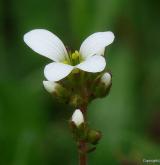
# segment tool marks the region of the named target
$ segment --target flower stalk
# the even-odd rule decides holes
[[[87,165],[87,153],[86,152],[87,148],[87,144],[83,141],[79,141],[79,150],[80,148],[79,155],[79,165]]]
[[[87,151],[86,153],[87,149],[87,143],[85,141],[81,140],[80,140],[78,145],[79,155],[79,165],[87,165]],[[84,121],[85,123],[87,119],[86,118],[87,109],[86,106],[83,106],[81,109],[81,111],[84,117]]]

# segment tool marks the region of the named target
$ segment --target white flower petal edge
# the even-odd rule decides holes
[[[83,123],[84,123],[84,118],[82,113],[81,110],[77,109],[76,109],[72,116],[72,122],[74,122],[77,127]]]
[[[115,37],[114,38],[114,34],[112,32],[108,31],[109,32],[98,32],[91,35],[83,41],[83,42],[80,48],[80,54],[85,58],[89,57],[96,54],[98,55],[102,55],[105,53],[103,53],[106,46],[107,46],[113,42]],[[101,53],[103,54],[98,54]]]
[[[52,62],[54,63],[51,63],[45,66],[44,70],[44,74],[47,80],[52,81],[58,81],[64,78],[68,75],[70,74],[74,67],[70,65],[65,64],[56,62]]]
[[[55,35],[49,31],[48,30],[40,29],[34,29],[36,30],[32,30],[24,35],[24,42],[33,50],[41,55],[45,56],[54,61],[59,61],[64,60],[69,57],[66,49],[64,45],[60,39]]]
[[[59,84],[55,82],[51,81],[43,81],[44,88],[50,93],[53,93],[56,89],[56,88]]]
[[[106,65],[106,62],[104,57],[103,56],[95,55],[93,56],[92,56],[86,59],[87,60],[77,65],[76,67],[82,70],[87,72],[91,72],[94,73],[103,71]]]

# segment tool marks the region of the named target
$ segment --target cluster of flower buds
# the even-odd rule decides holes
[[[101,138],[101,132],[96,130],[90,129],[87,123],[85,122],[83,114],[80,109],[76,109],[72,116],[71,121],[69,122],[72,133],[74,138],[77,142],[82,141],[88,144],[94,145],[94,146],[98,143]],[[88,152],[92,151],[91,150],[91,148],[89,148],[85,151]]]
[[[112,85],[111,74],[107,72],[99,74],[89,74],[84,72],[80,70],[76,70],[76,72],[71,73],[67,78],[58,82],[44,81],[43,82],[44,88],[56,98],[61,102],[67,103],[76,108],[79,107],[81,107],[81,105],[86,105],[93,100],[97,98],[101,98],[106,96],[109,93],[111,85]]]

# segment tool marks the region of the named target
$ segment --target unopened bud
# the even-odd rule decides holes
[[[58,83],[50,81],[43,81],[44,88],[50,93],[52,93],[56,91],[56,87],[60,86],[59,85]]]
[[[102,136],[101,132],[99,131],[93,130],[89,130],[88,133],[88,141],[93,144],[94,144],[94,145],[98,143]]]
[[[106,96],[109,92],[112,84],[112,80],[110,79],[112,79],[110,74],[106,72],[107,73],[104,73],[101,77],[96,80],[94,86],[93,90],[93,94],[94,98],[99,98],[99,97],[101,98]]]
[[[77,109],[77,111],[76,109],[72,116],[72,122],[74,122],[74,123],[78,128],[83,122],[84,124],[84,118],[82,113],[81,110]]]
[[[101,82],[105,84],[106,88],[107,87],[111,84],[111,75],[110,74],[106,72],[101,78]]]
[[[65,103],[69,103],[70,96],[70,92],[60,84],[56,82],[48,81],[43,81],[44,88],[56,98],[61,102]]]

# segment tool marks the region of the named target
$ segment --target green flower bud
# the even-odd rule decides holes
[[[70,92],[65,88],[63,86],[56,82],[47,81],[43,81],[44,88],[50,93],[57,99],[61,102],[68,103],[70,98]]]
[[[102,135],[100,131],[93,130],[89,130],[87,136],[88,143],[89,141],[91,144],[96,145],[99,141],[101,139]]]
[[[99,98],[104,97],[109,93],[111,85],[112,85],[111,76],[110,74],[106,72],[107,73],[105,73],[99,78],[98,79],[95,83],[94,85],[93,92],[94,97],[96,98],[101,97]]]
[[[76,109],[72,116],[70,121],[69,123],[73,136],[74,137],[76,141],[83,140],[85,141],[87,137],[88,129],[87,124],[85,123],[83,114],[80,109]]]

